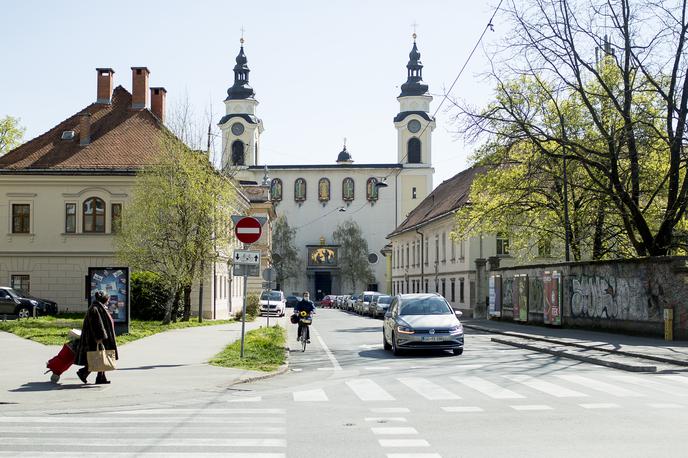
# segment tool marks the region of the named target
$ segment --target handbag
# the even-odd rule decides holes
[[[115,350],[106,350],[103,344],[101,342],[97,347],[96,351],[87,351],[87,367],[89,372],[102,372],[111,371],[116,369],[115,360],[116,362]]]

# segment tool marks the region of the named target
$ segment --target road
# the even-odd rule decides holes
[[[218,391],[194,393],[193,397],[146,404],[120,409],[85,409],[80,412],[37,411],[0,416],[0,456],[74,456],[88,452],[88,456],[208,456],[265,458],[292,457],[386,457],[390,458],[580,456],[620,457],[685,456],[684,434],[688,419],[688,373],[633,374],[492,343],[489,335],[468,331],[464,355],[454,357],[450,352],[414,353],[398,357],[382,350],[380,321],[335,310],[319,310],[312,329],[311,344],[303,354],[296,346],[294,326],[290,326],[290,371],[283,375]]]

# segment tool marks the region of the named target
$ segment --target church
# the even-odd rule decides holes
[[[399,111],[393,117],[393,125],[397,132],[396,158],[390,150],[390,161],[386,163],[359,163],[353,158],[366,156],[366,152],[349,152],[345,144],[340,152],[332,154],[332,162],[321,164],[264,164],[260,158],[260,141],[264,131],[263,121],[257,116],[258,98],[249,83],[249,66],[242,42],[234,70],[234,81],[225,100],[226,113],[219,122],[222,133],[222,168],[235,174],[236,178],[245,182],[270,182],[271,197],[277,216],[285,216],[291,228],[296,229],[295,242],[303,268],[299,277],[287,280],[280,288],[287,293],[309,290],[317,300],[327,294],[345,294],[369,290],[391,292],[391,263],[382,256],[389,242],[386,238],[433,189],[433,178],[431,136],[436,124],[430,113],[431,96],[422,78],[423,67],[414,34],[412,47],[407,65],[407,78],[398,97]],[[352,286],[342,273],[338,261],[339,248],[332,235],[339,224],[351,219],[357,223],[368,245],[368,258],[374,277],[370,284]]]

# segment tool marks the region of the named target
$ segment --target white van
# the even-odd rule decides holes
[[[283,316],[285,315],[286,301],[283,291],[272,290],[270,291],[266,290],[261,293],[260,300],[260,315],[268,315]]]

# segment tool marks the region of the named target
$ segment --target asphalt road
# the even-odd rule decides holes
[[[610,457],[685,456],[685,428],[688,423],[688,373],[633,374],[492,343],[488,334],[467,333],[465,354],[454,357],[450,352],[412,353],[397,358],[382,349],[381,322],[335,310],[320,310],[312,326],[311,344],[303,354],[295,341],[295,326],[290,326],[290,371],[284,375],[211,393],[198,392],[194,399],[172,399],[163,404],[78,413],[0,417],[0,456],[73,456],[87,452],[91,456],[208,456],[268,458],[287,457],[386,457],[390,458],[580,456]],[[11,442],[1,440],[11,435]]]

